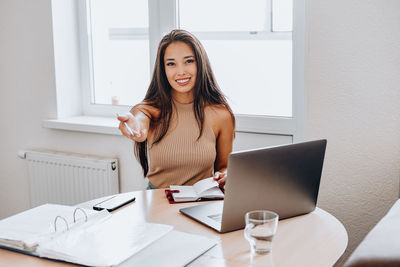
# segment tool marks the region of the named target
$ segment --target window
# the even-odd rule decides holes
[[[86,34],[82,38],[83,89],[85,93],[83,106],[86,114],[112,115],[122,106],[129,106],[139,102],[144,96],[149,83],[158,43],[164,34],[175,28],[187,29],[200,39],[208,54],[219,85],[227,97],[237,118],[237,131],[256,132],[299,136],[294,140],[301,139],[304,95],[303,89],[304,79],[304,1],[282,0],[220,0],[216,1],[210,0],[134,0],[87,0],[81,7],[81,26]]]
[[[179,0],[179,20],[180,28],[186,29],[194,33],[202,42],[208,54],[219,84],[226,95],[235,114],[258,115],[292,117],[292,57],[291,14],[286,15],[281,12],[277,12],[274,17],[277,17],[278,24],[286,24],[287,31],[277,31],[284,27],[272,27],[271,22],[271,2],[266,0],[252,0],[251,2],[243,0],[221,0],[217,1],[209,0],[198,1],[194,0]],[[204,20],[204,14],[207,14],[207,20]],[[292,1],[282,1],[288,4]]]
[[[128,105],[139,102],[143,99],[142,92],[148,86],[150,79],[149,54],[148,21],[148,11],[147,0],[120,0],[116,1],[102,0],[89,1],[88,9],[90,12],[89,20],[91,43],[91,77],[92,83],[91,102],[95,104],[115,104]]]

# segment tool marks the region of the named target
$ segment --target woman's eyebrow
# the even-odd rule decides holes
[[[194,58],[194,56],[192,55],[187,55],[189,56],[185,56],[184,59],[190,58]],[[165,59],[165,61],[173,61],[176,59],[172,58],[169,58]]]

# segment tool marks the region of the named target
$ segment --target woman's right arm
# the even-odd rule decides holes
[[[132,108],[130,112],[123,116],[118,116],[118,120],[120,120],[119,128],[122,134],[127,137],[137,142],[142,142],[146,140],[149,131],[150,123],[155,114],[154,115],[155,110],[153,107],[146,105],[139,104]],[[124,122],[132,129],[133,135],[130,134],[126,128]]]

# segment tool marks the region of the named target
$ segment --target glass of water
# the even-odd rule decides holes
[[[249,242],[253,253],[262,254],[269,253],[272,248],[272,240],[277,230],[278,222],[279,217],[277,213],[271,211],[261,210],[257,210],[245,213],[245,220],[246,226],[244,232],[245,237]]]

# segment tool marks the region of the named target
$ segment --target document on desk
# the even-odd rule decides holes
[[[45,204],[4,219],[0,221],[0,245],[11,248],[24,251],[31,254],[35,254],[38,244],[44,242],[55,234],[54,225],[54,219],[58,216],[66,219],[64,226],[59,223],[59,229],[64,230],[67,226],[73,224],[73,217],[72,217],[75,207],[52,204]],[[98,213],[97,211],[84,209],[84,211],[89,218]],[[83,218],[82,214],[78,214],[77,221],[79,224]]]
[[[218,243],[217,239],[212,239],[202,236],[183,232],[175,230],[173,230],[168,233],[142,250],[119,265],[119,267],[142,266],[152,266],[177,267],[186,266],[204,253],[212,248]],[[155,258],[154,255],[158,255]]]
[[[111,214],[104,210],[88,216],[88,221],[80,221],[69,226],[67,230],[55,232],[53,228],[46,234],[41,232],[39,241],[28,252],[38,256],[91,266],[114,266],[119,264],[166,234],[172,230],[173,226],[159,224],[147,223],[135,223],[135,219],[127,212],[121,211],[117,213]],[[7,232],[7,222],[0,221],[0,233]],[[0,234],[0,241],[3,240],[2,245],[11,248],[17,248],[14,246],[7,246],[7,242],[2,239],[2,234]],[[18,234],[18,227],[14,227],[13,231]],[[20,222],[21,225],[25,224],[29,224],[29,221]],[[50,218],[50,222],[54,221],[54,218]],[[26,215],[20,218],[26,219]],[[40,209],[45,210],[49,207]]]

